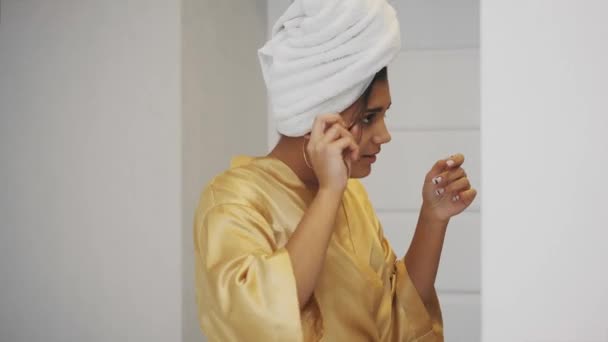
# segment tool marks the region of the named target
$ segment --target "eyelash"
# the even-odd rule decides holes
[[[361,119],[361,123],[364,125],[368,126],[371,125],[375,117],[376,117],[378,113],[372,113],[365,116]],[[368,120],[372,120],[368,122],[365,121]]]

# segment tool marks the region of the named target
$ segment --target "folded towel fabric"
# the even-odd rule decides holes
[[[399,24],[393,7],[384,0],[295,0],[273,26],[271,39],[257,51],[269,95],[271,107],[278,131],[286,136],[302,136],[310,131],[315,117],[320,114],[341,112],[355,102],[362,94],[378,71],[389,64],[399,52],[401,47]]]

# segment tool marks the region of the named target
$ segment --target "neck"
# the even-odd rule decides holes
[[[306,142],[304,137],[293,137],[281,136],[278,143],[268,155],[270,157],[277,158],[287,165],[309,189],[314,190],[318,189],[318,181],[313,170],[306,165],[303,154],[303,146]]]

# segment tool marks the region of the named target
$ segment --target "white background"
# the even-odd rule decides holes
[[[0,33],[0,153],[1,157],[0,234],[0,340],[10,342],[58,341],[179,341],[181,337],[181,204],[180,7],[173,1],[154,0],[124,1],[35,1],[5,0],[1,2]]]
[[[482,174],[484,194],[482,246],[483,340],[495,342],[529,341],[563,342],[567,341],[588,342],[608,341],[608,277],[606,241],[608,237],[607,182],[603,180],[608,161],[606,130],[608,126],[608,104],[606,93],[608,86],[608,27],[605,16],[608,11],[608,3],[604,1],[514,1],[484,0],[481,15],[482,40]]]

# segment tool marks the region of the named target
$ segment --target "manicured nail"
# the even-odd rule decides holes
[[[450,167],[454,165],[455,162],[454,161],[450,159],[451,160],[447,160],[446,164]]]
[[[442,181],[442,177],[440,176],[433,178],[432,181],[434,184],[438,184]]]
[[[446,190],[443,188],[439,188],[441,189],[437,189],[435,192],[435,194],[439,196],[440,195]]]

